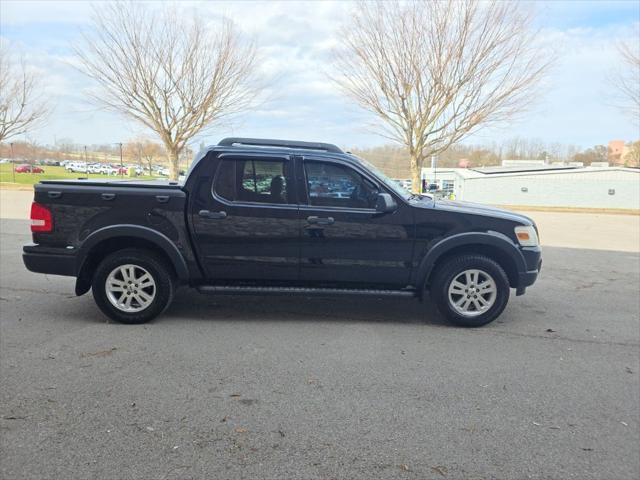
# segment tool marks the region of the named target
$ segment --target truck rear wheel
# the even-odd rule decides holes
[[[92,286],[93,295],[97,305],[109,318],[122,323],[135,324],[148,322],[163,312],[170,304],[173,298],[174,286],[174,281],[172,273],[166,262],[152,252],[140,249],[124,249],[115,252],[104,258],[97,268],[93,277]]]
[[[509,298],[510,288],[507,275],[499,264],[493,260],[483,255],[470,254],[450,259],[438,268],[431,286],[431,295],[441,313],[449,319],[454,324],[466,327],[478,327],[489,323],[498,317],[506,306]]]

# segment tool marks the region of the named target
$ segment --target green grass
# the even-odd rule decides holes
[[[67,172],[64,167],[54,166],[39,166],[44,170],[44,174],[19,173],[15,173],[15,181],[12,171],[12,164],[0,164],[0,183],[10,183],[20,185],[32,185],[42,180],[69,179],[85,178],[94,179],[118,179],[122,178],[126,179],[131,177],[125,176],[112,176],[100,174],[87,174],[75,172]],[[146,175],[131,178],[147,180],[157,178],[167,178],[165,177],[155,177]]]

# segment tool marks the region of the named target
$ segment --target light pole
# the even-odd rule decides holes
[[[119,145],[120,153],[120,167],[121,165],[120,174],[122,176],[124,175],[123,170],[123,145],[121,142],[117,145]]]
[[[12,173],[13,183],[15,183],[15,172],[14,155],[13,142],[11,142],[10,145],[11,155]]]
[[[437,165],[437,159],[435,155],[432,155],[431,160],[431,165],[433,173],[433,182],[435,186],[436,184],[436,190],[437,188],[437,181],[436,177],[437,177],[436,173]]]
[[[85,166],[87,174],[87,178],[89,178],[89,173],[87,159],[87,148],[85,144],[84,149],[84,158]]]

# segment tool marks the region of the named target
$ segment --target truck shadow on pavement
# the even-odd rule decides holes
[[[544,247],[545,260],[542,272],[536,284],[528,289],[524,296],[516,297],[512,290],[509,303],[500,317],[482,329],[508,327],[510,331],[566,327],[570,324],[579,330],[598,325],[629,333],[637,329],[639,310],[637,299],[640,280],[640,255],[636,252],[576,249],[557,247]],[[183,287],[177,293],[173,304],[154,324],[194,321],[225,322],[229,321],[310,323],[315,322],[357,322],[403,324],[423,324],[429,326],[451,326],[427,296],[423,301],[407,298],[356,297],[257,296],[213,296],[203,295]],[[97,318],[103,318],[96,310]]]
[[[177,292],[173,303],[161,318],[155,320],[161,322],[171,319],[184,319],[214,321],[222,320],[255,321],[282,321],[297,322],[302,321],[347,322],[352,321],[365,322],[424,323],[446,325],[446,321],[427,297],[422,302],[418,299],[345,296],[334,297],[330,296],[239,296],[231,295],[211,296],[199,294],[188,289],[182,289]]]

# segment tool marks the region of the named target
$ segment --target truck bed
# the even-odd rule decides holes
[[[187,262],[195,262],[185,215],[187,195],[180,184],[166,180],[104,179],[89,180],[80,179],[76,180],[50,180],[42,181],[34,186],[34,200],[51,211],[54,231],[46,233],[33,232],[33,241],[37,251],[44,249],[61,252],[66,255],[76,255],[97,239],[107,235],[107,231],[116,232],[125,239],[126,246],[133,247],[141,236],[160,236],[173,246]]]
[[[147,180],[125,179],[93,179],[80,178],[76,179],[43,180],[37,185],[64,185],[75,186],[114,187],[123,187],[128,188],[132,187],[143,188],[163,188],[180,190],[181,186],[178,182],[167,180]]]

